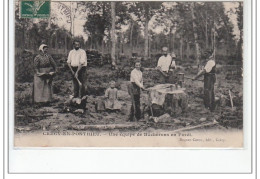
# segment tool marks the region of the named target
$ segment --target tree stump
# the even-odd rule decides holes
[[[175,117],[182,113],[186,111],[188,106],[188,97],[186,93],[185,92],[185,88],[179,88],[175,85],[171,84],[162,84],[149,88],[148,87],[149,93],[149,98],[148,100],[150,105],[152,109],[152,115],[156,117],[162,115],[166,113],[170,114],[173,117]]]

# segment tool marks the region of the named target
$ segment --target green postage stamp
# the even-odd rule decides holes
[[[48,0],[37,1],[31,0],[32,1],[25,0],[27,1],[20,1],[20,14],[22,18],[49,18],[50,14],[50,1]]]

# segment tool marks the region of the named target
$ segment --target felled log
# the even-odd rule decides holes
[[[112,129],[128,129],[140,127],[140,124],[130,123],[128,124],[107,124],[91,125],[72,125],[69,127],[70,129],[79,130],[88,130],[93,129],[97,130]]]
[[[212,126],[218,124],[218,122],[216,121],[212,121],[214,122],[205,123],[207,124],[202,124],[195,126],[191,126],[178,129],[173,131],[174,132],[178,132],[190,130],[197,129],[203,127],[207,127]]]
[[[54,115],[52,114],[48,114],[50,115],[28,115],[28,117],[49,117]],[[15,116],[18,117],[22,117],[20,118],[25,117],[26,117],[26,115],[22,115],[18,114],[18,115]]]

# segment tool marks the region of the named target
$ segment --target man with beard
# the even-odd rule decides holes
[[[73,78],[74,93],[73,98],[82,98],[85,94],[85,76],[87,63],[87,59],[86,52],[82,49],[80,47],[80,42],[76,40],[73,43],[74,49],[69,52],[68,58],[67,62],[70,70],[72,74]],[[80,88],[81,86],[81,90]]]
[[[160,83],[165,84],[165,83],[169,83],[169,77],[172,75],[170,69],[172,66],[174,69],[175,65],[175,61],[173,64],[172,62],[172,58],[170,54],[168,54],[168,49],[167,47],[163,47],[162,50],[163,51],[163,55],[159,58],[158,63],[156,69],[158,69],[160,73]]]

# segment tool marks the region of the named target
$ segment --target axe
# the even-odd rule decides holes
[[[78,103],[76,104],[80,104],[81,102],[81,94],[82,88],[82,84],[79,80],[78,77],[75,77],[79,85],[79,97],[76,102]]]
[[[192,80],[194,80],[194,79],[190,77],[184,76],[184,78]],[[198,81],[202,81],[203,83],[203,80],[199,79],[195,79]]]

